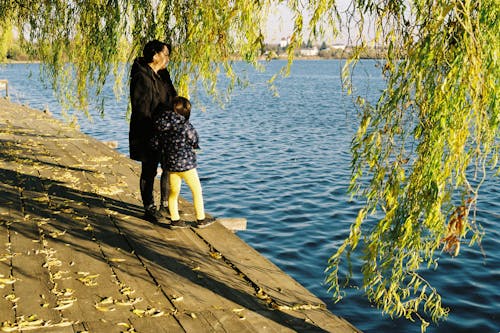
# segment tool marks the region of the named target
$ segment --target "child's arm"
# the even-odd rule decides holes
[[[188,144],[194,149],[200,149],[199,144],[199,138],[198,134],[196,130],[192,124],[188,122],[186,125],[186,139]]]

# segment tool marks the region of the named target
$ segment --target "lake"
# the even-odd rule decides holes
[[[203,95],[199,98],[207,110],[202,112],[195,104],[191,119],[200,136],[199,172],[203,187],[206,210],[216,217],[247,217],[247,230],[237,233],[240,237],[323,300],[332,312],[343,317],[365,332],[384,332],[397,333],[420,332],[420,325],[403,319],[392,319],[369,304],[357,288],[348,289],[346,297],[338,303],[333,302],[324,282],[327,261],[348,234],[351,225],[361,204],[347,194],[350,176],[350,141],[357,128],[356,111],[351,97],[345,96],[341,89],[340,71],[343,61],[336,60],[294,61],[290,77],[277,80],[278,98],[269,90],[266,81],[284,64],[283,60],[268,63],[266,73],[246,70],[251,83],[248,88],[236,88],[231,100],[223,110]],[[450,307],[450,314],[447,320],[431,325],[426,332],[494,332],[500,332],[500,187],[498,177],[483,184],[477,209],[477,220],[486,232],[481,245],[470,248],[464,244],[458,257],[441,256],[438,269],[425,272],[426,279],[442,294],[444,305]],[[37,64],[13,64],[0,66],[0,79],[9,79],[10,100],[38,109],[48,109],[60,119],[60,107],[50,91],[39,82]],[[118,151],[128,155],[128,124],[125,118],[128,95],[116,102],[111,84],[105,88],[105,118],[93,111],[93,123],[80,116],[80,125],[83,132],[103,141],[119,141]],[[354,77],[358,92],[370,100],[376,100],[384,86],[375,61],[367,60],[359,65]],[[190,200],[189,189],[183,184],[182,195]],[[358,270],[352,282],[359,285],[362,278]],[[353,265],[360,265],[356,258]]]

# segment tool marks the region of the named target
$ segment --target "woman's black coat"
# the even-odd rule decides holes
[[[129,137],[130,158],[139,161],[146,159],[151,157],[151,149],[150,140],[154,133],[153,118],[155,111],[159,105],[170,105],[171,98],[178,95],[172,83],[168,70],[164,69],[155,73],[143,58],[137,58],[132,65],[130,84],[130,98],[132,111],[131,115]]]

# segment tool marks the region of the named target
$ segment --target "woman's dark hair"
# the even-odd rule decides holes
[[[155,54],[162,52],[165,46],[166,46],[169,51],[170,54],[171,50],[171,45],[160,41],[158,40],[152,40],[147,43],[144,47],[143,52],[143,56],[146,62],[149,63],[153,62],[153,58]]]
[[[172,99],[172,103],[173,111],[176,113],[181,115],[185,117],[186,120],[189,120],[190,116],[191,109],[191,105],[190,101],[186,98],[181,96],[176,96]]]

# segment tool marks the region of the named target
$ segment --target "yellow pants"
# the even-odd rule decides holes
[[[193,201],[196,217],[199,221],[205,218],[203,198],[201,185],[196,168],[182,172],[169,172],[168,179],[169,177],[169,187],[168,204],[171,220],[179,220],[180,218],[178,210],[178,198],[180,194],[182,180],[184,180],[189,187],[192,193]]]

